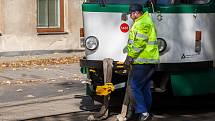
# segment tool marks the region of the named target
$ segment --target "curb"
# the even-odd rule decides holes
[[[37,50],[21,51],[12,51],[4,52],[0,52],[1,57],[7,57],[22,56],[35,56],[39,55],[37,56],[49,55],[57,53],[60,54],[67,54],[80,53],[85,51],[85,49],[84,48],[80,48],[78,49],[62,50]],[[0,35],[1,37],[1,32]]]
[[[57,53],[47,54],[35,55],[31,55],[15,56],[1,56],[0,59],[0,63],[12,62],[19,61],[28,60],[43,59],[55,58],[68,57],[77,56],[75,57],[80,57],[84,56],[84,52],[75,52],[71,53]]]

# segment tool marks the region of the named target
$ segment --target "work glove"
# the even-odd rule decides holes
[[[127,56],[125,62],[124,61],[124,66],[125,68],[129,68],[130,66],[133,62],[133,58],[129,56]]]

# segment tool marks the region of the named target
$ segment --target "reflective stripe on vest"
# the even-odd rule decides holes
[[[151,45],[158,45],[158,42],[156,41],[150,41],[146,44]]]
[[[141,49],[133,46],[132,47],[138,54],[141,50]]]
[[[135,42],[132,40],[128,40],[128,41],[129,44],[133,44]]]
[[[137,33],[136,32],[136,37],[144,39],[148,39],[148,37],[143,34]]]
[[[156,41],[151,41],[146,43],[149,45],[157,45],[159,43]],[[130,44],[133,44],[135,42],[132,40],[128,40],[129,45]]]
[[[138,58],[133,61],[137,63],[139,62],[142,63],[159,63],[159,60],[153,59],[148,59]]]

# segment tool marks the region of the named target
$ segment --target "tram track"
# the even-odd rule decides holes
[[[215,119],[215,100],[214,96],[199,96],[197,97],[176,97],[162,98],[160,103],[157,103],[157,100],[153,102],[152,112],[153,114],[153,120],[151,121],[214,121]],[[77,112],[69,113],[56,115],[41,117],[32,119],[22,120],[25,121],[86,121],[87,116],[95,112],[85,111],[81,111]],[[119,108],[115,108],[111,114],[110,118],[105,121],[113,121],[114,117],[120,109]]]

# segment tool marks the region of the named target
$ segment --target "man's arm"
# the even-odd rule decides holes
[[[134,59],[138,57],[141,51],[143,51],[145,48],[148,40],[148,36],[145,34],[141,34],[144,32],[139,31],[141,32],[136,31],[135,33],[134,31],[134,36],[133,38],[135,39],[129,39],[128,46],[128,56],[132,57]]]

